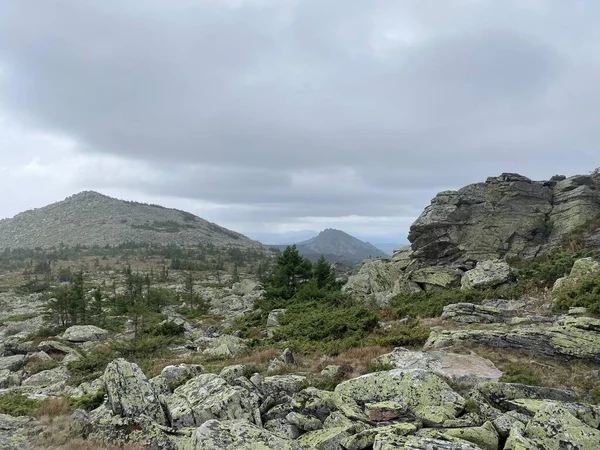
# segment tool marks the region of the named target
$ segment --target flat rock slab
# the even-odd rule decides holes
[[[380,364],[387,364],[399,369],[420,369],[428,371],[457,382],[472,385],[487,381],[497,381],[503,374],[491,361],[478,356],[474,354],[467,355],[447,352],[443,351],[430,351],[426,352],[412,351],[399,347],[392,352],[374,359],[374,362]]]
[[[91,342],[100,341],[106,339],[109,333],[108,331],[98,327],[91,325],[77,325],[70,327],[65,331],[62,338],[70,342],[86,342],[93,341]]]

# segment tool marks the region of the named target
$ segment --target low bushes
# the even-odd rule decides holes
[[[426,317],[436,317],[442,314],[444,306],[451,304],[464,302],[469,303],[479,303],[490,295],[487,291],[471,290],[433,290],[414,293],[404,293],[393,296],[389,303],[389,308],[392,318],[402,318],[408,316],[425,318]]]

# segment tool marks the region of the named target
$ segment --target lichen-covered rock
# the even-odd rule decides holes
[[[408,410],[408,405],[403,402],[395,400],[396,401],[386,401],[374,403],[366,403],[364,407],[365,414],[372,422],[388,422],[403,416],[405,416]]]
[[[377,437],[379,438],[380,442],[388,435],[394,437],[406,436],[414,433],[421,428],[421,423],[399,423],[397,424],[373,428],[368,429],[355,434],[344,440],[342,443],[343,448],[349,450],[363,450],[372,448]]]
[[[16,371],[20,369],[25,365],[26,361],[26,356],[21,354],[17,355],[3,357],[0,357],[0,370]]]
[[[321,390],[313,387],[309,387],[293,395],[291,405],[294,410],[295,411],[318,418],[320,421],[324,421],[332,412],[336,410],[334,394],[332,392]]]
[[[21,385],[29,387],[45,387],[60,384],[64,386],[69,376],[67,369],[64,367],[58,367],[56,368],[39,372],[22,381]]]
[[[510,266],[503,260],[488,260],[484,261],[479,261],[474,269],[469,270],[464,273],[461,282],[461,289],[467,290],[470,289],[475,289],[492,288],[507,282],[509,280],[511,271]]]
[[[32,447],[29,442],[29,435],[32,431],[32,429],[38,426],[36,421],[30,417],[13,417],[9,415],[0,414],[0,450],[28,450]]]
[[[536,353],[554,357],[589,359],[595,362],[600,362],[600,319],[588,317],[572,317],[568,316],[549,326],[540,324],[516,328],[498,326],[497,328],[481,329],[438,330],[433,329],[425,345],[426,348],[443,348],[460,341],[470,341],[484,346],[532,351]]]
[[[427,424],[436,425],[442,425],[444,421],[454,418],[463,411],[465,400],[450,388],[446,382],[433,373],[417,369],[405,371],[398,369],[387,372],[377,372],[346,381],[338,385],[335,390],[336,398],[336,406],[346,414],[349,409],[364,413],[362,409],[366,403],[374,403],[386,401],[406,402],[409,412]]]
[[[287,439],[297,439],[301,434],[300,429],[295,425],[284,419],[279,418],[270,420],[265,423],[264,428],[281,437]]]
[[[223,379],[213,374],[204,374],[196,377],[176,389],[173,394],[167,400],[167,405],[171,422],[173,428],[196,427],[211,419],[228,420],[244,419],[260,425],[261,421],[259,409],[260,400],[256,394],[238,386],[231,386]]]
[[[202,373],[204,369],[201,365],[195,364],[180,364],[178,365],[171,365],[164,367],[161,372],[160,376],[166,383],[170,390],[173,390],[190,379]]]
[[[499,435],[492,423],[486,421],[482,426],[478,427],[451,428],[443,429],[426,429],[420,430],[419,435],[438,439],[447,440],[457,439],[457,440],[469,442],[478,446],[484,450],[498,450],[499,446]]]
[[[445,191],[438,194],[411,227],[408,238],[411,243],[415,258],[423,266],[456,263],[472,260],[477,261],[497,259],[507,256],[534,256],[547,241],[545,233],[541,232],[547,228],[547,216],[552,210],[552,187],[540,182],[533,182],[528,178],[515,174],[502,174],[501,176],[489,178],[486,182],[469,185],[457,191]]]
[[[409,278],[411,281],[425,287],[427,289],[433,287],[442,288],[446,289],[459,287],[463,274],[462,270],[455,269],[448,267],[434,266],[418,269],[410,273]]]
[[[600,406],[578,403],[570,403],[553,401],[553,403],[567,411],[580,420],[593,428],[598,428],[600,424]],[[510,409],[528,415],[533,416],[548,403],[548,400],[517,399],[506,401]]]
[[[105,340],[108,336],[109,332],[101,328],[91,325],[76,325],[70,327],[66,329],[63,335],[63,339],[70,342],[80,343],[85,342],[92,342]]]
[[[586,280],[600,276],[600,261],[590,257],[589,257],[576,260],[568,276],[557,279],[553,286],[552,293],[554,298],[556,298],[572,289],[577,287],[582,282]]]
[[[141,416],[146,416],[161,425],[167,425],[167,420],[158,396],[154,390],[152,385],[137,365],[122,359],[116,359],[107,365],[103,376],[107,394],[107,405],[114,415],[137,420]]]
[[[396,450],[400,449],[405,450],[483,450],[474,444],[466,442],[461,442],[456,439],[452,441],[430,438],[422,436],[396,436],[389,434],[377,435],[374,442],[373,450]]]
[[[459,324],[484,323],[495,323],[503,321],[502,313],[497,308],[469,303],[457,303],[444,306],[441,318],[445,320],[452,320]]]
[[[298,439],[298,443],[308,449],[321,450],[340,450],[342,442],[343,442],[352,435],[348,427],[338,427],[334,428],[328,428],[309,432],[303,435]]]
[[[0,370],[0,389],[6,389],[12,387],[18,386],[21,384],[22,376],[22,372],[13,372],[7,369],[3,369],[5,370]]]
[[[237,364],[235,365],[227,366],[223,368],[219,374],[219,376],[225,380],[229,383],[232,383],[236,378],[243,377],[246,373],[246,366],[242,364]]]
[[[246,353],[248,349],[246,342],[242,339],[231,335],[225,335],[212,339],[209,343],[208,348],[203,351],[203,354],[211,356],[232,358]]]
[[[84,437],[89,441],[107,445],[123,447],[131,445],[148,450],[178,450],[179,446],[164,432],[168,429],[158,424],[146,415],[140,415],[136,417],[125,417],[113,414],[106,406],[102,405],[88,414],[80,410],[76,411],[72,417],[73,421],[80,421],[83,425]]]
[[[355,275],[350,276],[343,290],[356,297],[365,300],[374,299],[377,304],[382,307],[386,306],[392,296],[401,292],[417,292],[421,290],[415,283],[407,280],[403,280],[405,264],[401,263],[397,264],[389,261],[375,259],[373,260],[366,260]]]
[[[318,418],[306,415],[297,412],[291,411],[286,417],[286,421],[291,424],[295,426],[299,429],[303,431],[314,431],[323,428],[323,424]]]
[[[562,407],[552,402],[548,402],[539,408],[532,420],[525,426],[517,426],[513,428],[505,446],[505,450],[537,449],[552,450],[561,450],[565,449],[576,450],[590,450],[598,448],[600,441],[600,430],[591,427],[578,419]]]
[[[512,409],[509,401],[518,399],[547,400],[554,400],[562,402],[575,402],[577,398],[577,394],[573,391],[569,390],[545,387],[533,386],[517,383],[491,382],[487,383],[483,383],[477,386],[477,391],[482,394],[485,399],[493,405],[505,409]]]
[[[439,351],[430,351],[426,352],[412,351],[399,347],[390,352],[374,359],[374,363],[382,365],[390,365],[399,369],[420,369],[432,372],[452,381],[464,385],[474,385],[481,382],[498,380],[502,376],[502,372],[496,368],[492,362],[474,354],[468,355]]]
[[[220,422],[216,420],[209,420],[201,425],[194,433],[191,448],[193,450],[306,450],[299,444],[246,421],[228,421]]]
[[[299,392],[303,389],[307,387],[308,383],[306,376],[289,374],[290,375],[278,375],[266,377],[263,379],[262,386],[262,392],[266,395],[285,393],[290,396]]]

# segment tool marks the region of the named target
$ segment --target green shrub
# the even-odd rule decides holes
[[[561,293],[556,300],[554,304],[554,310],[557,312],[565,312],[571,307],[586,307],[591,312],[595,314],[600,314],[600,277],[592,278],[593,279],[582,280],[574,287]]]
[[[508,366],[504,368],[504,374],[499,381],[509,383],[518,383],[535,386],[538,386],[542,384],[541,378],[537,375],[530,369],[526,366],[524,366],[514,362],[508,364]]]
[[[44,400],[30,399],[23,395],[16,393],[10,393],[0,396],[0,413],[15,416],[29,416],[34,415],[37,410],[44,404]]]
[[[102,405],[106,392],[104,388],[101,388],[97,393],[93,394],[85,395],[79,398],[74,398],[70,400],[71,406],[76,409],[82,409],[86,411],[90,411],[95,409]]]
[[[516,284],[511,291],[512,296],[517,298],[525,294],[539,290],[552,287],[557,279],[562,277],[568,274],[573,266],[576,260],[590,255],[590,253],[585,251],[557,251],[547,255],[531,260],[514,260],[510,261],[511,265],[517,267],[513,274]]]
[[[381,328],[375,329],[366,341],[366,345],[376,345],[384,347],[417,346],[422,346],[428,338],[430,333],[430,328],[421,324],[420,321],[414,321],[408,324],[404,324],[390,328]]]
[[[274,339],[285,341],[290,347],[299,352],[308,353],[315,351],[319,351],[330,354],[337,354],[350,348],[360,346],[364,338],[378,325],[378,316],[374,311],[361,305],[345,306],[340,307],[317,301],[310,302],[294,303],[288,307],[285,314],[280,317],[279,321],[282,326],[275,331]]]
[[[80,359],[71,361],[67,365],[70,375],[70,384],[77,385],[83,382],[91,381],[99,377],[103,372],[109,362],[118,357],[118,355],[116,351],[109,347],[100,346],[93,349],[89,352],[83,355]]]
[[[469,303],[479,303],[490,295],[487,291],[471,290],[432,290],[415,293],[402,293],[392,297],[389,303],[389,309],[393,318],[403,318],[407,316],[426,318],[424,317],[436,317],[441,315],[443,311],[443,307],[450,304],[466,302]]]
[[[149,332],[149,334],[156,336],[174,337],[178,336],[182,336],[185,330],[184,324],[177,324],[171,321],[169,321],[160,324],[152,328]]]

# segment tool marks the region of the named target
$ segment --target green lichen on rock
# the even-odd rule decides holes
[[[362,408],[367,403],[390,401],[405,402],[410,413],[424,422],[433,425],[440,425],[446,420],[455,418],[463,409],[466,402],[461,396],[452,390],[448,384],[435,374],[421,370],[394,370],[387,372],[379,372],[367,375],[343,382],[336,387],[335,392],[339,399],[340,406],[350,401]]]
[[[600,441],[600,431],[586,424],[577,418],[559,404],[548,402],[539,408],[532,420],[525,426],[517,425],[513,428],[505,446],[505,450],[539,449],[556,450],[570,449],[577,450],[594,450],[598,448]]]
[[[441,429],[424,429],[419,432],[420,435],[428,437],[446,440],[451,440],[455,439],[472,443],[480,447],[485,450],[497,450],[499,446],[499,436],[494,426],[491,422],[485,422],[482,426],[478,427],[455,428]]]
[[[293,441],[281,437],[271,432],[246,421],[228,421],[220,422],[216,420],[210,420],[202,424],[195,432],[192,441],[191,450],[307,450],[299,444]]]
[[[144,416],[148,417],[162,425],[166,425],[167,421],[158,396],[154,390],[153,386],[138,366],[121,358],[113,361],[107,365],[104,374],[104,379],[108,401],[108,406],[115,415],[136,419],[140,416]]]
[[[310,432],[303,435],[298,439],[298,443],[308,449],[321,450],[339,450],[342,442],[351,436],[352,427],[337,427],[333,428],[329,428]]]
[[[174,428],[179,428],[199,426],[210,419],[228,420],[243,419],[254,423],[261,424],[259,409],[259,399],[257,395],[239,386],[231,386],[226,381],[214,374],[202,374],[192,379],[185,384],[177,388],[167,400],[167,406],[170,414],[171,424]]]

